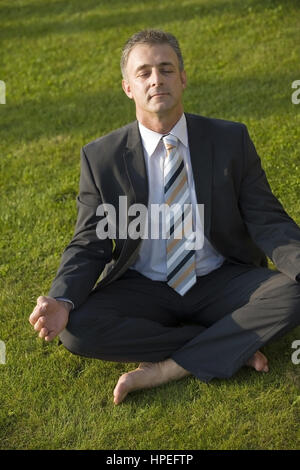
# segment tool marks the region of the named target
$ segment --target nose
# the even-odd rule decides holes
[[[163,83],[163,77],[159,70],[153,67],[150,79],[150,83],[152,87],[159,86],[161,86]]]

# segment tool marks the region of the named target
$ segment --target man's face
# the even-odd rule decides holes
[[[158,116],[174,116],[179,118],[183,111],[182,98],[182,93],[186,86],[186,79],[185,72],[179,70],[179,64],[177,56],[174,50],[168,44],[156,45],[137,44],[131,51],[129,55],[126,70],[126,78],[122,82],[123,89],[128,97],[134,100],[136,107],[136,111],[137,117],[140,122],[146,121],[155,115]]]

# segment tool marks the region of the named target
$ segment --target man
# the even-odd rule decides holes
[[[74,237],[62,256],[61,264],[48,296],[40,296],[29,320],[41,338],[50,341],[58,335],[66,348],[75,354],[112,361],[141,362],[137,369],[121,376],[114,390],[114,404],[120,404],[131,390],[156,386],[191,374],[206,382],[216,377],[230,377],[245,364],[259,371],[268,372],[268,360],[258,349],[298,325],[300,316],[300,230],[272,193],[253,145],[243,124],[191,115],[183,112],[182,96],[187,83],[178,42],[171,34],[147,29],[136,34],[126,42],[122,56],[123,90],[135,104],[137,121],[130,124],[84,146],[81,155],[80,193],[77,199],[78,217]],[[128,228],[133,219],[129,210],[135,203],[150,208],[156,204],[173,205],[179,208],[180,217],[170,214],[168,237],[151,238],[121,237],[121,231]],[[191,240],[201,233],[203,244],[186,246],[183,241]],[[99,228],[104,219],[112,236],[102,237]],[[115,209],[116,219],[112,220],[103,209],[103,204]],[[268,270],[266,255],[272,259],[278,270]],[[174,233],[183,221],[186,231],[176,238]],[[198,204],[204,204],[204,218],[199,217]],[[125,211],[120,205],[120,196],[126,199]],[[149,223],[159,223],[147,214]]]

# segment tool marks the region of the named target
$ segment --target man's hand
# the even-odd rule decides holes
[[[61,301],[47,296],[40,296],[37,300],[37,304],[29,318],[29,322],[33,325],[35,330],[39,332],[39,337],[45,339],[45,341],[51,341],[65,328],[68,322],[69,312],[72,307],[68,302]]]

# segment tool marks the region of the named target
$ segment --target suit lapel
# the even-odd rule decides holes
[[[129,184],[127,195],[127,213],[130,206],[134,204],[142,204],[147,208],[148,200],[148,178],[144,159],[144,155],[137,122],[136,120],[129,129],[128,136],[127,146],[123,155],[124,168]],[[127,236],[118,262],[122,265],[124,262],[124,267],[131,265],[138,253],[141,239],[133,239],[128,236],[128,226],[135,216],[129,216],[127,219]]]
[[[188,132],[189,145],[196,195],[198,204],[204,204],[204,232],[206,237],[210,239],[209,235],[211,226],[211,207],[212,185],[213,158],[212,147],[212,143],[208,136],[204,134],[204,130],[199,125],[199,119],[194,119],[186,115]]]
[[[142,145],[137,122],[137,121],[132,124],[129,130],[128,134],[127,147],[123,155],[124,163],[131,188],[129,196],[130,202],[131,204],[136,203],[147,205],[149,188],[148,190],[148,181]]]

